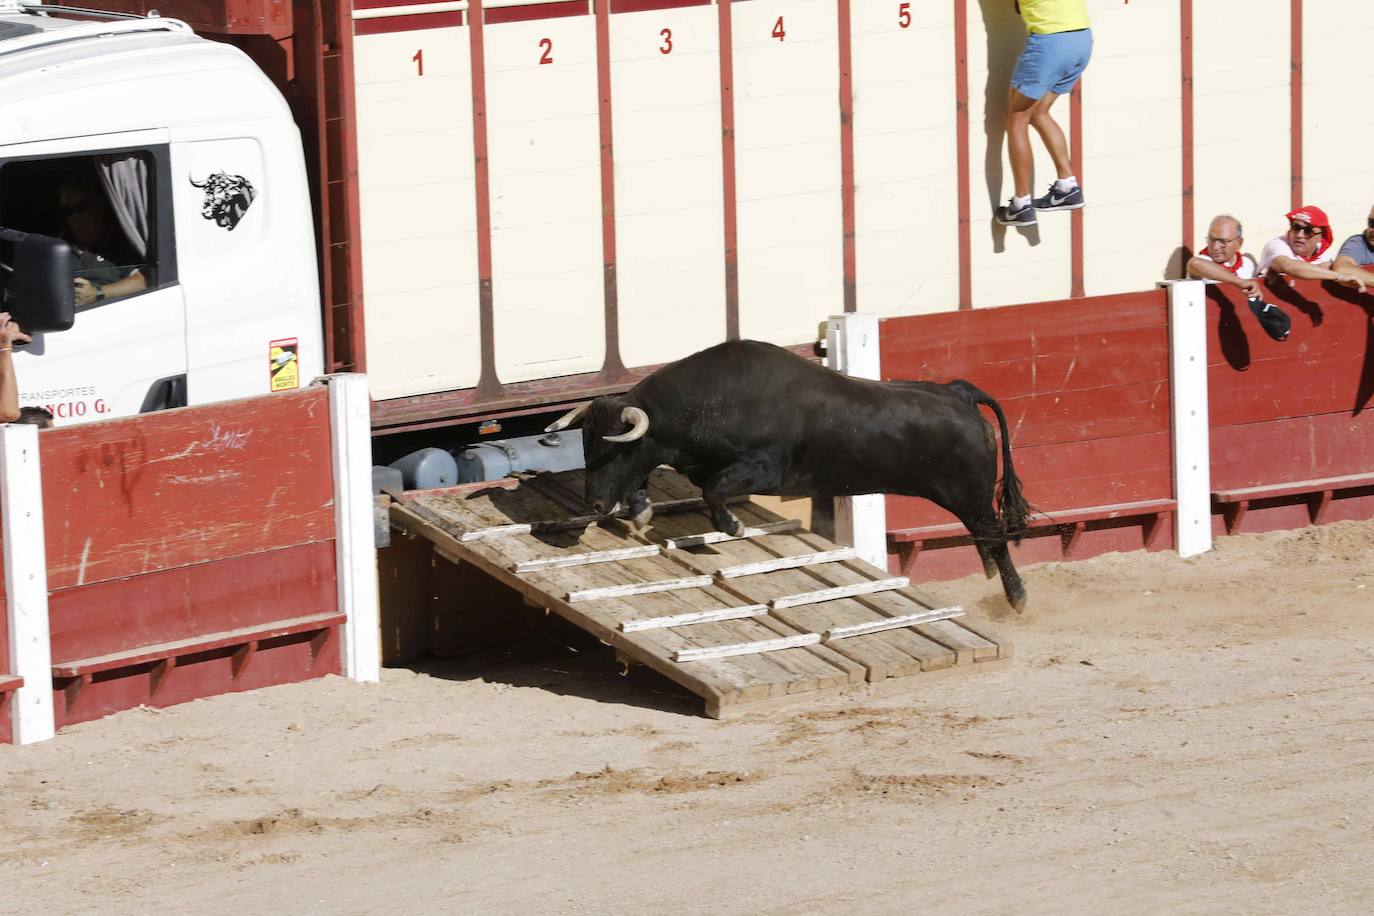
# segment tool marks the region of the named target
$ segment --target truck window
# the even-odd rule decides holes
[[[78,312],[175,282],[175,270],[161,254],[160,238],[170,237],[170,207],[165,214],[158,208],[159,160],[150,150],[127,150],[59,158],[13,160],[0,165],[0,226],[53,236],[71,243],[76,261],[74,284]]]

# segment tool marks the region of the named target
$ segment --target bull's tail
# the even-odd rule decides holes
[[[1009,432],[1005,414],[996,400],[969,382],[962,380],[957,380],[951,384],[960,386],[975,404],[987,406],[994,412],[999,425],[1003,471],[996,494],[997,510],[1007,537],[1017,542],[1029,531],[1029,520],[1034,510],[1024,497],[1020,480],[1014,470]]]

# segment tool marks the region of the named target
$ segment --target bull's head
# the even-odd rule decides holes
[[[646,439],[651,424],[646,411],[622,398],[603,396],[570,412],[546,429],[551,432],[564,429],[584,417],[583,438],[586,473],[585,499],[593,512],[600,515],[612,512],[618,504],[625,504],[631,494],[659,462],[651,439]]]
[[[221,227],[232,231],[246,213],[256,196],[256,190],[247,178],[221,171],[209,174],[205,180],[199,182],[188,175],[192,187],[206,191],[201,212],[203,218],[214,222]]]

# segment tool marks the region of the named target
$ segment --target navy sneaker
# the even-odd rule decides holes
[[[1043,211],[1074,210],[1084,208],[1084,197],[1081,187],[1077,186],[1067,192],[1059,192],[1052,182],[1050,188],[1044,196],[1035,199],[1033,204],[1035,209]]]
[[[1037,224],[1035,208],[1031,202],[1018,209],[1013,209],[1010,199],[1007,205],[999,206],[996,212],[996,219],[1001,225],[1021,227],[1030,226]]]

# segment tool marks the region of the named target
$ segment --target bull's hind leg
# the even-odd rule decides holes
[[[974,538],[986,570],[990,578],[989,561],[1000,575],[1008,603],[1019,612],[1023,611],[1027,603],[1026,591],[1012,561],[1002,525],[989,507],[975,514],[956,513]]]
[[[975,541],[975,546],[982,562],[985,575],[986,578],[991,579],[998,574],[998,568],[995,560],[987,545],[980,541]]]
[[[744,526],[736,516],[728,510],[727,503],[731,497],[769,491],[778,488],[782,482],[782,473],[778,463],[765,456],[752,456],[738,461],[706,476],[701,483],[703,497],[709,507],[714,528],[719,531],[735,536],[742,535]]]

